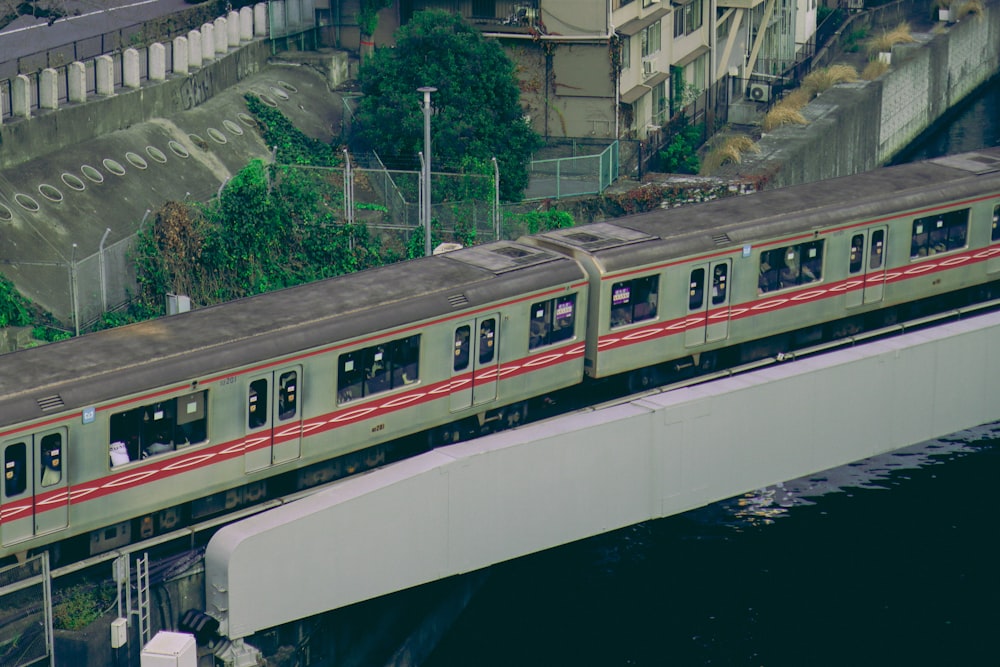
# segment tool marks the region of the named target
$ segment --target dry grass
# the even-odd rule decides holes
[[[788,124],[795,124],[804,125],[808,123],[799,110],[779,104],[766,113],[761,123],[761,127],[764,132],[769,132],[781,126]]]
[[[984,14],[984,6],[981,0],[969,0],[957,6],[957,8],[953,6],[951,17],[952,21],[959,21],[968,16],[975,16],[981,21]]]
[[[841,64],[837,64],[829,67],[816,70],[812,72],[803,79],[802,88],[812,92],[816,95],[825,91],[839,83],[858,81],[858,72],[853,66]]]
[[[861,78],[868,81],[873,81],[889,70],[889,64],[880,60],[873,60],[868,62],[861,74]]]
[[[710,174],[723,165],[729,163],[741,163],[744,154],[750,152],[760,153],[760,148],[749,136],[740,134],[717,137],[712,143],[714,144],[702,161],[701,174]]]
[[[904,43],[911,43],[916,41],[912,35],[909,24],[906,21],[891,30],[884,30],[879,34],[869,40],[868,45],[868,52],[873,55],[878,53],[887,52],[891,52],[893,46]]]
[[[802,109],[812,100],[814,96],[810,90],[800,87],[787,93],[776,106],[783,106],[797,110]]]

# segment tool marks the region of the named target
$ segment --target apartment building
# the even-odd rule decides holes
[[[389,45],[393,31],[419,10],[440,9],[458,13],[488,36],[500,42],[517,66],[525,112],[536,131],[548,138],[646,139],[682,108],[696,101],[705,109],[721,82],[728,98],[765,102],[761,84],[794,62],[800,47],[815,30],[816,0],[399,0],[394,7],[383,12],[375,45]],[[318,0],[317,8],[328,1],[331,15],[344,19],[341,34],[348,35],[344,45],[350,48],[349,24],[359,0]],[[751,91],[750,79],[760,80]]]

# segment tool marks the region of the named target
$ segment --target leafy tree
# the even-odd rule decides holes
[[[356,19],[361,33],[363,37],[370,37],[374,35],[378,24],[378,12],[382,9],[387,8],[392,6],[394,0],[360,0],[360,6],[356,15]]]
[[[377,49],[361,69],[359,78],[364,95],[359,106],[360,133],[384,159],[409,168],[418,169],[418,153],[423,150],[424,124],[421,94],[416,90],[422,86],[434,86],[439,90],[431,96],[435,114],[431,123],[432,145],[432,168],[457,172],[472,170],[476,173],[492,174],[490,158],[496,157],[500,170],[500,196],[507,201],[520,201],[528,182],[527,168],[532,151],[541,146],[541,140],[524,119],[513,65],[496,42],[488,40],[456,14],[440,11],[416,12],[412,19],[398,31],[394,49]]]

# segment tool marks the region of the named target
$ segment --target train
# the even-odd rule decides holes
[[[469,247],[11,353],[0,358],[0,450],[5,478],[0,486],[0,558],[11,559],[42,550],[93,556],[259,500],[281,489],[303,489],[384,461],[390,443],[415,438],[433,447],[524,422],[549,397],[570,390],[584,395],[602,383],[621,382],[635,390],[677,377],[785,352],[959,303],[994,298],[1000,268],[1000,147],[693,205],[670,208]]]

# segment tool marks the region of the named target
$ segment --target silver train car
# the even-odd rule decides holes
[[[436,445],[525,420],[532,404],[562,390],[589,389],[608,379],[626,378],[634,389],[660,383],[680,374],[774,354],[968,300],[993,297],[1000,265],[1000,149],[991,149],[832,180],[650,213],[479,246],[354,274],[6,355],[0,364],[0,455],[5,471],[0,493],[0,559],[44,548],[94,554],[262,499],[280,488],[304,488],[381,461],[388,444],[415,434]]]
[[[1000,148],[883,169],[867,173],[702,204],[635,215],[577,228],[555,230],[525,241],[573,257],[585,267],[590,281],[590,313],[586,335],[586,374],[594,379],[630,372],[635,388],[663,382],[686,367],[709,370],[722,363],[739,363],[846,336],[967,300],[987,300],[995,290],[990,284],[1000,278]]]
[[[579,383],[583,365],[582,324],[587,316],[587,284],[580,265],[564,256],[518,243],[498,242],[237,301],[6,355],[0,365],[0,449],[5,479],[0,489],[0,556],[17,555],[52,544],[90,555],[176,528],[184,521],[211,515],[266,497],[269,483],[282,473],[298,470],[297,486],[309,486],[343,472],[322,464],[365,449],[364,460],[347,460],[348,469],[378,463],[378,444],[423,430],[442,443],[456,438],[451,423],[514,424],[524,416],[528,397]]]

